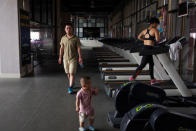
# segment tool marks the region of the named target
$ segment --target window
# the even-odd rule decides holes
[[[89,19],[88,22],[88,27],[95,27],[95,19]]]
[[[75,22],[79,24],[77,25],[76,23],[76,31],[75,31],[81,39],[81,37],[86,37],[89,35],[85,35],[89,33],[87,32],[89,31],[85,30],[89,28],[89,30],[97,28],[98,30],[99,37],[104,37],[107,33],[105,32],[107,27],[105,27],[105,23],[103,22],[105,22],[104,18],[100,18],[90,17],[87,18],[83,17],[79,17],[77,22]]]
[[[100,28],[100,37],[104,37],[104,28]]]
[[[30,35],[32,41],[39,40],[40,40],[40,33],[38,32],[31,32]]]
[[[79,28],[79,37],[83,37],[83,28]]]
[[[98,18],[96,22],[96,27],[104,27],[104,19],[102,18]]]

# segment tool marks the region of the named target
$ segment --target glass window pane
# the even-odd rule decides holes
[[[104,37],[104,33],[100,33],[100,37]]]
[[[91,19],[91,22],[94,23],[95,23],[95,19]]]
[[[100,37],[104,37],[104,28],[100,28]]]
[[[104,19],[102,18],[98,18],[96,21],[96,27],[104,27]]]
[[[87,27],[87,20],[82,18],[80,18],[79,21],[79,27]]]
[[[104,33],[104,28],[100,28],[100,33]]]
[[[100,23],[96,23],[96,27],[100,27]]]
[[[78,21],[76,19],[75,24],[77,28],[78,26]]]
[[[83,28],[79,28],[79,32],[81,33],[82,32],[83,34]]]
[[[91,23],[92,27],[96,27],[95,23]]]
[[[83,19],[79,19],[79,23],[83,23]]]
[[[80,31],[79,36],[79,37],[83,37],[83,32],[81,33]]]
[[[79,27],[83,27],[83,23],[79,23]]]
[[[89,19],[88,22],[89,26],[88,24],[88,27],[95,27],[95,19]]]
[[[104,27],[104,23],[96,23],[96,27]]]
[[[88,27],[92,27],[92,24],[90,23],[88,23]]]
[[[83,23],[83,27],[87,27],[87,23]]]

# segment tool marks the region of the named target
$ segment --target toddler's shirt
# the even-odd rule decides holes
[[[94,110],[92,106],[92,96],[95,95],[95,89],[91,89],[86,91],[85,90],[81,88],[77,93],[76,97],[77,97],[80,102],[80,108],[79,113],[83,113],[88,116],[93,116],[94,114]]]

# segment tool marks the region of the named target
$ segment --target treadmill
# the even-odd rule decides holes
[[[130,60],[126,59],[122,58],[124,59],[120,58],[110,59],[104,58],[106,59],[97,59],[98,62],[130,62],[128,61]]]
[[[118,68],[120,70],[131,67],[133,67],[134,70],[138,65],[139,64],[130,64],[132,63],[126,64],[122,64],[123,62],[122,63],[120,62],[116,64],[103,64],[99,66],[99,69],[101,72],[104,67],[107,71],[108,69],[113,70],[114,68]],[[115,71],[113,71],[113,75],[115,72]],[[117,73],[118,71],[119,70],[116,71]]]
[[[121,71],[103,71],[101,74],[103,80],[106,80],[106,78],[112,76],[110,77],[115,76],[115,77],[122,76],[129,76],[129,77],[133,75],[135,72],[135,70],[131,71],[123,70]],[[149,71],[148,70],[144,70],[139,74],[142,75],[148,75],[149,73]]]

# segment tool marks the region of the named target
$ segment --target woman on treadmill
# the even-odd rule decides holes
[[[157,29],[157,25],[158,26],[160,22],[159,21],[156,17],[152,17],[150,20],[150,26],[146,29],[145,29],[139,34],[138,39],[144,41],[144,45],[143,49],[145,50],[152,49],[156,42],[158,43],[159,41],[159,33]],[[153,56],[151,55],[143,55],[141,62],[141,63],[136,70],[136,71],[132,77],[130,77],[130,81],[134,81],[136,78],[140,73],[145,66],[149,63],[149,67],[151,80],[151,85],[152,85],[159,82],[159,81],[154,78],[154,67]]]

